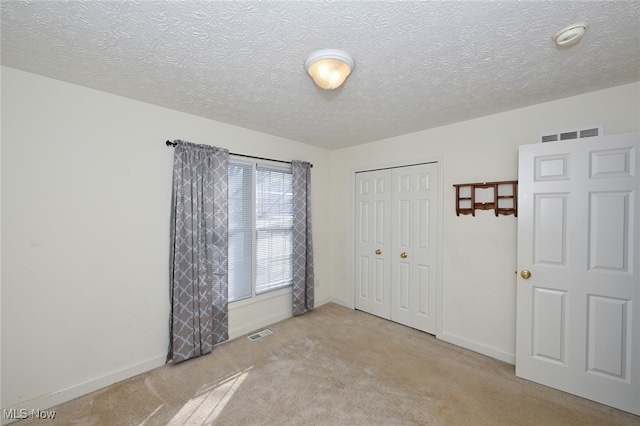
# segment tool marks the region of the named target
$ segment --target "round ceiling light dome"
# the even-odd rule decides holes
[[[588,26],[588,23],[577,23],[565,27],[556,32],[552,37],[554,41],[558,46],[562,47],[572,45],[578,42],[583,36]]]
[[[341,50],[333,49],[322,49],[311,54],[305,62],[305,68],[316,84],[323,89],[328,90],[332,90],[338,88],[345,80],[355,67],[355,61],[349,54]]]

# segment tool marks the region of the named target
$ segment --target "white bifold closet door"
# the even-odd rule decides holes
[[[437,163],[424,164],[356,173],[355,308],[435,335],[437,322],[436,303],[437,253],[436,245],[437,235],[438,182]]]
[[[355,306],[358,309],[387,319],[391,319],[391,293],[390,289],[391,271],[391,177],[389,169],[356,174],[356,223]]]

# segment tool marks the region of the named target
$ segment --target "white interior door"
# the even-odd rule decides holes
[[[516,374],[524,378],[640,415],[640,313],[640,272],[640,257],[635,248],[640,246],[640,206],[638,168],[640,157],[640,134],[628,134],[578,140],[521,146],[519,161],[519,191]]]
[[[391,291],[391,320],[424,331],[435,334],[437,322],[436,308],[437,252],[436,247],[437,233],[438,174],[437,163],[430,163],[393,169],[392,174],[392,187],[391,238],[392,242],[391,265],[392,272]]]
[[[390,320],[391,309],[390,300],[390,279],[391,275],[390,258],[391,241],[390,236],[391,212],[391,176],[389,170],[356,173],[356,196],[355,249],[356,253],[355,262],[355,308]]]

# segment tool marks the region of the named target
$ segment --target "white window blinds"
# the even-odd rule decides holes
[[[290,169],[280,168],[258,164],[256,174],[256,294],[292,285],[292,233],[293,225],[292,178]]]
[[[252,164],[233,161],[229,161],[228,207],[228,226],[229,244],[228,251],[229,285],[228,300],[231,302],[252,296],[252,263],[253,223]]]

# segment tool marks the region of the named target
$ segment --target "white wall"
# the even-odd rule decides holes
[[[316,291],[318,305],[330,300],[353,307],[352,194],[353,170],[434,157],[443,157],[443,318],[441,338],[513,363],[515,344],[515,295],[516,219],[509,216],[494,217],[490,212],[479,212],[476,217],[455,216],[452,183],[515,179],[517,175],[517,146],[535,142],[540,133],[604,123],[606,134],[640,131],[640,83],[623,86],[333,152],[4,67],[2,71],[1,277],[2,281],[1,320],[1,408],[45,408],[164,363],[168,339],[168,238],[171,173],[173,150],[164,146],[164,140],[177,138],[229,148],[233,152],[284,159],[299,159],[312,161],[316,277],[323,283]],[[290,315],[289,293],[270,294],[261,303],[239,302],[230,306],[230,330],[233,337]]]
[[[2,336],[2,408],[45,408],[165,363],[168,340],[169,291],[168,287],[169,217],[173,150],[165,146],[165,139],[180,139],[228,148],[233,152],[286,160],[297,159],[313,162],[314,247],[317,279],[328,282],[330,237],[330,186],[321,184],[330,180],[331,157],[329,151],[4,67],[2,71]],[[230,311],[230,335],[234,337],[291,315],[291,295],[285,291],[260,303],[231,304]],[[316,289],[316,305],[328,301],[330,286],[322,285]]]
[[[454,184],[472,182],[517,179],[518,145],[536,143],[541,134],[603,124],[605,134],[623,133],[640,130],[640,82],[459,123],[332,152],[332,202],[331,225],[334,230],[332,242],[332,300],[349,307],[353,307],[353,245],[352,184],[354,171],[442,156],[443,160],[443,234],[442,331],[439,338],[514,364],[515,360],[515,324],[516,218],[508,216],[495,217],[492,211],[480,211],[474,216],[455,216]]]

